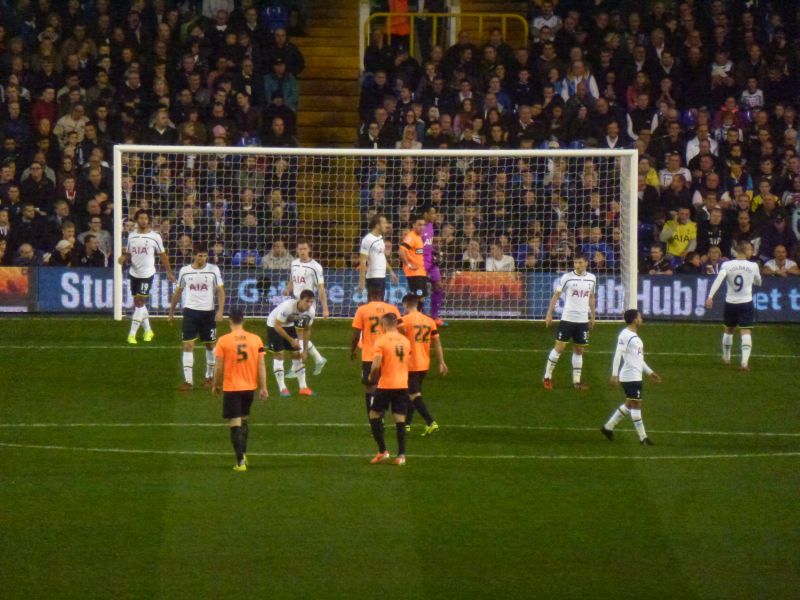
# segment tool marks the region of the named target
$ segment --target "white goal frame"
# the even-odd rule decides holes
[[[627,292],[625,300],[626,308],[636,308],[638,300],[638,266],[636,258],[638,254],[638,152],[634,149],[583,149],[579,150],[557,149],[507,150],[419,150],[298,148],[182,146],[119,144],[113,147],[113,172],[114,222],[113,241],[114,295],[113,318],[121,321],[123,317],[123,269],[118,260],[122,253],[123,203],[123,192],[122,185],[123,173],[122,154],[128,152],[167,153],[172,154],[261,155],[278,154],[302,157],[359,158],[367,157],[484,158],[628,158],[628,197],[619,197],[627,216],[625,238],[628,245],[628,261],[625,284]]]

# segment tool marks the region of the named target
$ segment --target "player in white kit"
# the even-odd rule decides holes
[[[179,387],[179,391],[191,391],[193,386],[194,344],[199,339],[206,347],[206,368],[203,387],[212,388],[216,360],[214,352],[216,340],[216,323],[223,319],[225,296],[222,277],[218,266],[208,262],[208,252],[205,245],[197,244],[194,249],[194,254],[192,264],[180,268],[177,286],[172,296],[168,315],[170,324],[174,319],[174,314],[177,304],[183,296],[182,346],[182,361],[184,377],[184,383]],[[214,310],[215,297],[217,306]]]
[[[368,294],[370,290],[378,290],[385,295],[386,283],[386,277],[387,271],[395,284],[399,281],[385,255],[385,242],[383,237],[387,231],[389,226],[385,217],[381,215],[374,215],[369,222],[370,231],[362,239],[360,247],[359,282],[357,290],[359,294],[366,286]]]
[[[131,265],[129,271],[130,288],[134,301],[134,308],[130,330],[127,340],[128,344],[137,344],[136,335],[140,325],[144,330],[143,341],[147,342],[152,341],[154,334],[149,322],[149,315],[146,306],[155,273],[155,258],[158,254],[165,269],[170,282],[175,283],[175,276],[164,248],[161,236],[150,228],[150,212],[144,209],[139,209],[135,214],[136,229],[129,234],[126,250],[121,255],[117,261],[123,266],[130,260]]]
[[[305,290],[313,291],[321,306],[323,319],[330,316],[323,269],[319,262],[311,258],[311,244],[305,241],[299,241],[296,247],[296,258],[291,263],[289,280],[284,295],[293,295],[295,299],[299,299],[301,293]],[[320,353],[311,341],[306,351],[312,358],[315,364],[314,375],[320,375],[327,361]],[[286,378],[296,378],[295,371],[291,370],[286,373]],[[294,325],[302,330],[302,323]],[[301,338],[301,351],[305,349]]]
[[[314,392],[307,386],[304,363],[307,353],[303,348],[308,348],[310,340],[311,328],[315,314],[314,304],[315,300],[314,292],[305,289],[300,294],[298,299],[291,298],[282,302],[269,314],[267,321],[267,342],[269,350],[274,353],[273,362],[273,370],[279,389],[281,398],[292,396],[285,385],[284,362],[284,353],[290,353],[293,360],[292,366],[300,386],[299,395],[314,396]],[[297,323],[302,323],[303,346],[298,338]]]
[[[561,354],[569,342],[573,342],[572,366],[574,387],[579,390],[588,390],[588,385],[581,382],[581,377],[584,351],[589,342],[589,332],[594,327],[596,302],[595,296],[596,286],[596,276],[587,272],[588,261],[586,257],[579,254],[574,257],[574,271],[564,274],[561,278],[551,299],[545,319],[545,326],[549,327],[553,319],[553,313],[561,295],[565,297],[564,306],[556,336],[556,341],[548,356],[543,382],[545,390],[552,390],[552,374]]]
[[[633,423],[642,445],[652,446],[653,443],[647,435],[644,426],[641,413],[643,374],[649,375],[654,382],[661,382],[660,376],[651,369],[644,360],[643,342],[638,335],[638,329],[644,323],[641,315],[637,309],[625,310],[624,317],[627,327],[619,334],[612,368],[611,385],[615,386],[621,382],[625,395],[625,402],[615,410],[601,429],[601,433],[611,442],[614,438],[613,430],[620,421],[629,416]]]
[[[723,319],[725,327],[722,339],[722,357],[725,364],[730,363],[734,332],[738,326],[741,336],[741,370],[749,371],[749,360],[752,349],[752,330],[755,320],[755,309],[753,301],[753,285],[761,286],[762,282],[759,265],[748,260],[754,251],[751,243],[743,240],[737,243],[735,249],[736,258],[723,263],[709,293],[705,307],[710,310],[713,306],[713,298],[725,280],[727,284]]]

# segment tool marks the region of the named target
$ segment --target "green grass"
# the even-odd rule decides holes
[[[553,334],[538,323],[454,323],[442,335],[451,372],[444,380],[429,374],[424,394],[443,431],[430,439],[419,437],[419,419],[409,443],[407,468],[366,464],[375,447],[365,421],[359,364],[347,360],[348,323],[321,323],[315,335],[330,361],[323,376],[310,379],[319,397],[280,399],[272,380],[270,402],[254,406],[250,439],[251,469],[236,475],[219,400],[200,390],[185,396],[173,391],[181,379],[178,328],[159,321],[152,346],[125,347],[126,325],[103,319],[0,319],[0,586],[3,598],[595,598],[779,598],[795,596],[800,586],[800,508],[800,406],[798,402],[800,339],[797,327],[762,326],[755,331],[753,371],[746,375],[719,363],[719,327],[691,324],[646,324],[642,331],[648,362],[665,378],[663,385],[645,384],[644,420],[656,447],[641,448],[628,422],[611,445],[597,431],[622,395],[607,385],[617,325],[598,325],[584,367],[591,391],[579,394],[569,387],[569,355],[563,357],[556,373],[556,390],[545,394],[539,381]],[[796,435],[726,435],[722,432],[792,433]],[[198,350],[196,376],[204,360]],[[262,322],[249,325],[263,335]]]

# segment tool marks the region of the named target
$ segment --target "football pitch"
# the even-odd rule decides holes
[[[248,473],[236,473],[227,430],[221,418],[221,400],[202,389],[181,395],[180,326],[156,320],[153,343],[126,346],[127,325],[102,318],[0,319],[0,595],[5,598],[793,598],[800,588],[800,372],[798,327],[763,325],[755,329],[750,374],[720,364],[720,327],[688,323],[644,324],[645,359],[665,379],[661,385],[645,382],[643,417],[654,447],[641,447],[629,421],[622,423],[612,444],[598,430],[623,395],[607,383],[619,324],[596,326],[584,364],[585,393],[571,389],[569,355],[561,356],[552,393],[541,389],[541,376],[553,333],[540,323],[452,322],[442,335],[450,375],[426,379],[424,396],[442,431],[422,439],[419,415],[408,440],[408,466],[368,465],[375,448],[366,420],[359,362],[349,361],[349,322],[319,322],[314,337],[329,361],[324,373],[309,380],[318,397],[295,397],[282,400],[270,375],[270,401],[252,406]],[[247,329],[265,336],[263,320],[250,320]],[[202,377],[203,354],[196,350],[195,381]],[[386,444],[393,453],[397,442],[389,425]]]

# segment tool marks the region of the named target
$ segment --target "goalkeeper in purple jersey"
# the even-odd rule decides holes
[[[430,308],[430,317],[436,322],[437,326],[443,326],[444,324],[439,315],[439,312],[443,303],[445,293],[441,274],[436,257],[436,251],[434,247],[434,240],[435,236],[434,227],[434,222],[436,218],[436,208],[430,205],[426,205],[423,210],[423,217],[425,221],[425,226],[422,234],[424,267],[431,285]]]

